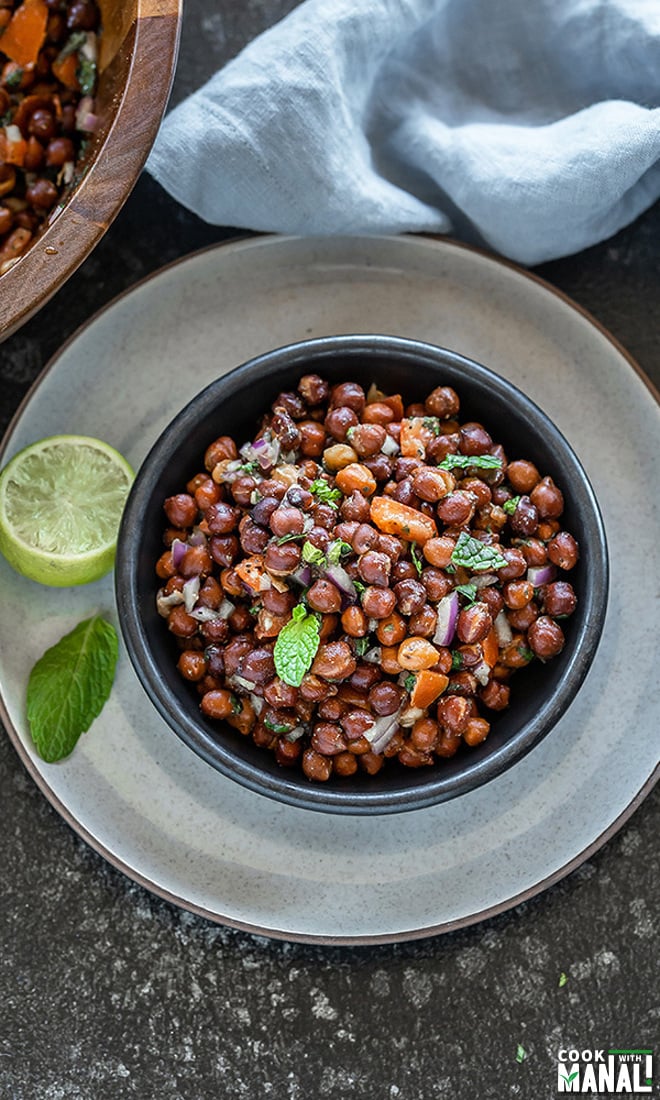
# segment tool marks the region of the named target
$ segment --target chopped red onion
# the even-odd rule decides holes
[[[206,546],[206,536],[197,525],[193,530],[193,531],[188,540],[188,545],[193,546]]]
[[[491,672],[490,666],[483,660],[471,670],[477,680],[482,686],[486,686],[490,678]]]
[[[304,726],[295,727],[285,735],[285,739],[290,742],[295,742],[304,735],[305,731]]]
[[[171,549],[174,567],[178,570],[188,549],[188,544],[177,538],[172,541]]]
[[[249,693],[253,692],[254,688],[256,687],[256,683],[241,676],[236,674],[231,678],[233,683],[237,686],[242,688]]]
[[[382,657],[381,646],[374,646],[365,652],[362,658],[362,660],[368,663],[380,664]]]
[[[454,590],[438,602],[437,609],[437,623],[435,632],[432,640],[434,644],[444,647],[449,646],[454,636],[460,607],[458,593]]]
[[[264,699],[260,697],[253,693],[251,693],[249,697],[254,710],[256,715],[259,716],[264,706]]]
[[[162,617],[167,618],[172,608],[183,603],[184,599],[183,593],[178,590],[174,590],[168,595],[164,595],[164,590],[162,587],[158,592],[156,598],[156,605],[158,613]]]
[[[311,569],[309,565],[303,565],[296,570],[290,575],[290,579],[304,587],[306,587],[310,585],[312,578]]]
[[[353,583],[345,569],[341,566],[337,564],[329,564],[323,571],[327,579],[331,581],[350,602],[355,603],[357,600],[357,591]]]
[[[200,605],[200,606],[192,609],[189,613],[195,620],[202,623],[214,621],[220,618],[218,611],[208,606]]]
[[[495,574],[489,573],[485,573],[471,578],[471,582],[477,590],[494,585],[494,584],[498,583],[498,578]]]
[[[190,614],[196,604],[200,586],[200,576],[194,576],[186,581],[183,586],[182,592],[184,599],[185,608],[186,612]]]
[[[399,444],[396,441],[392,436],[388,434],[381,448],[381,452],[387,456],[392,457],[398,454],[400,450]]]
[[[370,743],[372,752],[379,754],[383,752],[387,747],[396,733],[403,708],[403,705],[394,714],[378,718],[370,729],[366,730],[364,735]]]
[[[552,582],[556,576],[556,567],[552,564],[535,567],[530,567],[527,572],[527,580],[536,588]]]
[[[505,613],[502,609],[497,615],[494,622],[494,627],[497,637],[499,646],[504,647],[511,643],[513,637],[513,633]]]
[[[414,725],[416,721],[424,716],[425,712],[424,710],[416,707],[408,706],[401,715],[399,722],[400,725],[405,728],[410,728]]]
[[[98,122],[98,118],[95,112],[95,104],[93,98],[89,96],[84,96],[79,102],[76,112],[75,121],[75,125],[77,130],[85,132],[92,132],[97,128]]]

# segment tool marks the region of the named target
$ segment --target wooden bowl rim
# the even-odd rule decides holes
[[[148,157],[167,105],[175,73],[181,26],[183,0],[137,0],[137,11],[129,32],[134,38],[128,76],[119,104],[107,135],[90,166],[60,214],[37,238],[17,264],[0,277],[0,340],[4,340],[36,313],[61,287],[93,250],[127,200]],[[148,88],[149,118],[138,128],[135,124],[136,110],[143,112],[146,94]],[[115,187],[99,188],[98,179],[106,167]],[[123,161],[121,181],[113,174],[112,165],[118,157]],[[88,198],[94,190],[93,202]]]

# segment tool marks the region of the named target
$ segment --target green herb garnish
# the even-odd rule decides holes
[[[354,649],[357,656],[364,656],[368,649],[369,649],[370,643],[368,636],[354,639]]]
[[[322,503],[327,503],[337,508],[338,502],[343,498],[340,489],[333,489],[324,479],[315,479],[309,487],[309,491]]]
[[[528,662],[534,659],[534,654],[532,650],[522,645],[517,646],[517,651],[521,657],[522,657]]]
[[[453,565],[467,568],[474,572],[481,572],[493,569],[499,569],[507,566],[507,561],[495,547],[489,546],[462,531],[457,541],[450,560]]]
[[[475,455],[475,456],[456,454],[448,454],[438,465],[439,469],[450,470],[457,468],[464,469],[470,467],[474,467],[482,469],[500,469],[503,463],[499,457],[492,455]]]
[[[506,500],[502,506],[504,511],[509,515],[513,515],[517,508],[518,504],[520,500],[520,496],[515,496],[507,500]]]
[[[327,553],[327,559],[329,563],[334,565],[338,564],[342,556],[352,553],[353,549],[351,545],[342,540],[335,540],[329,545]]]
[[[478,590],[476,584],[472,583],[465,584],[456,586],[456,591],[467,599],[469,604],[474,603],[476,600]]]
[[[561,971],[558,982],[558,987],[561,988],[567,984],[568,979],[566,973],[562,972]]]
[[[96,85],[97,73],[97,67],[95,62],[86,57],[81,53],[79,56],[79,62],[76,73],[82,94],[88,96],[93,93]]]
[[[76,31],[71,34],[62,48],[59,53],[56,60],[58,64],[65,60],[69,56],[82,48],[86,44],[87,36],[84,31]]]
[[[526,1059],[527,1053],[524,1047],[518,1043],[516,1053],[516,1062],[520,1064]]]
[[[432,432],[435,436],[439,436],[440,432],[439,418],[431,416],[422,418],[422,423],[424,428]]]
[[[264,724],[267,728],[276,733],[281,734],[285,734],[290,732],[291,726],[289,725],[279,724],[270,720],[270,719],[266,718],[264,720]]]
[[[248,473],[251,473],[259,469],[259,463],[256,461],[250,461],[239,465],[238,470]]]
[[[358,594],[362,594],[366,589],[366,585],[362,582],[357,580],[353,580],[353,584]]]
[[[236,695],[231,695],[230,700],[231,705],[233,714],[237,715],[241,713],[243,708],[243,704]]]
[[[292,533],[285,535],[278,538],[276,540],[277,545],[281,545],[293,541],[303,539],[305,537],[303,533]]]
[[[463,665],[463,659],[462,654],[457,651],[452,651],[452,660],[451,671],[458,671],[462,669]]]
[[[315,546],[310,541],[305,541],[302,548],[302,560],[307,564],[323,567],[326,563],[326,559],[322,550]]]
[[[411,695],[416,683],[416,677],[414,673],[409,673],[405,678],[403,685],[407,693]]]
[[[419,557],[417,553],[416,543],[412,542],[410,545],[410,550],[412,562],[419,576],[422,574],[423,566],[423,562]]]
[[[113,681],[118,653],[118,641],[114,627],[98,615],[82,622],[42,655],[33,668],[29,678],[27,693],[27,716],[33,740],[42,759],[50,763],[62,759],[71,753],[81,734],[88,730],[92,722],[100,713],[109,696]]]
[[[4,86],[10,89],[15,89],[19,87],[23,78],[24,72],[23,68],[17,67],[4,77]]]
[[[290,686],[299,687],[304,676],[311,666],[319,646],[319,620],[316,615],[308,613],[304,605],[298,604],[293,610],[291,619],[280,631],[274,649],[275,668],[280,679]]]

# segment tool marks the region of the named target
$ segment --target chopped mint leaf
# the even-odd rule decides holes
[[[515,512],[517,507],[520,500],[520,496],[514,496],[504,502],[502,506],[504,511],[509,515],[513,515]]]
[[[474,603],[476,600],[478,590],[476,584],[472,583],[465,584],[456,586],[456,590],[458,593],[466,598],[469,604]]]
[[[342,540],[336,540],[329,545],[327,553],[327,559],[329,563],[334,565],[338,564],[342,556],[352,553],[353,549],[350,544]]]
[[[423,568],[423,562],[419,557],[417,553],[416,543],[412,542],[410,545],[410,550],[412,562],[419,576],[421,576]]]
[[[86,44],[87,38],[85,31],[75,31],[69,37],[59,53],[56,60],[58,64],[74,53],[81,49]]]
[[[366,653],[370,646],[370,642],[368,636],[354,639],[354,648],[356,655],[361,657]]]
[[[288,542],[303,539],[305,537],[303,533],[291,533],[280,537],[276,539],[277,545],[281,545]]]
[[[252,461],[241,464],[237,469],[246,473],[251,473],[259,469],[259,463],[256,461]]]
[[[455,566],[462,566],[469,569],[473,572],[481,572],[500,569],[507,565],[507,561],[495,547],[487,545],[463,531],[457,541],[451,557],[451,563]]]
[[[440,433],[440,429],[439,418],[432,416],[422,418],[423,427],[431,432],[437,437]]]
[[[19,88],[24,75],[24,71],[22,67],[18,67],[11,71],[4,78],[5,87],[13,90]]]
[[[499,457],[487,454],[483,455],[475,455],[449,454],[437,465],[440,469],[451,470],[455,468],[465,469],[469,467],[474,467],[482,469],[500,469],[503,463]]]
[[[319,478],[313,481],[308,490],[322,503],[327,503],[335,507],[337,507],[342,498],[341,490],[337,489],[333,489],[324,479]]]
[[[82,94],[86,96],[92,95],[95,89],[97,77],[97,68],[96,63],[80,53],[78,66],[76,74]]]
[[[82,622],[45,652],[31,670],[27,690],[27,716],[33,740],[42,759],[50,763],[63,759],[72,752],[81,734],[87,731],[95,718],[99,715],[110,694],[118,655],[118,640],[113,626],[97,615]]]
[[[463,661],[462,654],[456,651],[452,651],[452,660],[451,671],[458,671],[462,669],[463,665]]]
[[[356,580],[353,580],[353,584],[358,594],[362,594],[366,589],[366,585],[360,581]]]
[[[518,1043],[516,1053],[516,1061],[519,1065],[526,1060],[527,1053],[524,1047]]]
[[[407,693],[411,694],[414,689],[416,681],[416,677],[414,673],[409,673],[406,677],[403,685]]]
[[[240,714],[242,710],[242,703],[237,696],[232,695],[230,700],[233,714]]]
[[[298,604],[293,608],[292,618],[280,631],[274,649],[274,657],[275,667],[280,679],[290,686],[299,687],[305,674],[309,671],[320,644],[319,634],[320,626],[319,619],[316,615],[308,613],[304,605]]]
[[[517,652],[528,662],[534,659],[534,655],[533,651],[529,648],[522,645],[517,646]]]
[[[326,559],[323,551],[315,546],[310,541],[305,541],[302,548],[302,560],[307,564],[319,566],[324,566],[326,562]]]
[[[565,972],[561,972],[559,978],[558,983],[558,987],[561,988],[567,984],[568,978]]]
[[[280,724],[273,722],[268,718],[264,718],[264,724],[267,728],[276,733],[281,734],[285,734],[289,732],[291,727],[290,725]]]

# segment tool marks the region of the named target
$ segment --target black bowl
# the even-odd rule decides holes
[[[120,624],[131,660],[148,695],[169,726],[200,757],[228,777],[261,794],[302,808],[343,814],[381,814],[422,808],[466,793],[508,769],[550,732],[568,707],[586,676],[600,639],[606,611],[608,583],[607,549],[602,519],[590,484],[576,455],[558,429],[536,405],[509,382],[469,359],[432,345],[388,336],[356,335],[309,340],[263,354],[211,383],[176,416],[154,445],[139,471],[127,503],[119,535],[116,566],[116,590]],[[206,446],[220,434],[230,434],[239,444],[253,437],[260,418],[280,391],[295,389],[301,375],[315,371],[333,382],[353,380],[368,388],[373,381],[385,392],[401,392],[405,403],[420,400],[439,384],[453,385],[461,399],[461,418],[482,421],[510,456],[530,459],[565,490],[565,525],[579,541],[583,555],[570,577],[578,596],[577,609],[566,625],[566,646],[560,655],[546,665],[536,661],[514,677],[510,708],[494,714],[488,740],[432,767],[411,770],[391,761],[380,773],[311,784],[301,771],[280,767],[271,752],[261,749],[227,725],[206,719],[199,710],[199,696],[176,670],[177,649],[154,605],[158,583],[153,566],[162,552],[163,500],[178,491],[200,469]]]

